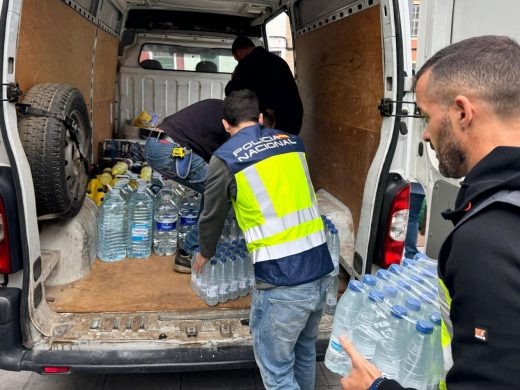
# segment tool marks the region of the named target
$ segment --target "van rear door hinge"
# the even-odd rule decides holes
[[[406,117],[419,118],[423,118],[416,106],[416,102],[408,101],[394,101],[390,99],[386,98],[381,100],[378,106],[379,111],[381,116],[386,117]],[[399,114],[393,114],[394,109],[394,105],[399,103],[404,104],[409,104],[413,105],[413,111],[411,114],[407,108],[402,108]]]
[[[22,92],[19,87],[18,83],[6,83],[8,84],[3,84],[1,85],[6,87],[6,98],[4,98],[0,99],[2,101],[7,101],[11,103],[14,103],[18,101],[18,99],[22,93]]]

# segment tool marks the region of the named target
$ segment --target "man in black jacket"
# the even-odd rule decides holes
[[[261,47],[256,47],[248,37],[240,36],[233,41],[232,52],[238,63],[232,76],[225,89],[226,97],[235,90],[248,89],[256,93],[259,100],[260,109],[264,116],[264,123],[271,127],[296,135],[300,132],[302,121],[303,107],[294,78],[288,65],[283,59]]]
[[[519,388],[520,377],[520,239],[520,46],[508,37],[484,36],[465,40],[444,48],[425,63],[416,76],[417,105],[426,122],[423,137],[435,149],[441,173],[447,177],[464,178],[454,208],[442,214],[455,225],[439,252],[439,296],[443,318],[443,346],[447,381],[440,388],[476,390]],[[353,369],[349,376],[341,380],[342,389],[377,389],[382,390],[403,389],[396,381],[383,379],[379,370],[362,358],[349,341],[342,338],[344,350],[352,357]]]

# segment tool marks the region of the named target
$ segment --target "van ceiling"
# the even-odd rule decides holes
[[[225,14],[229,15],[246,16],[251,18],[255,18],[266,14],[270,14],[275,7],[275,3],[279,7],[283,1],[277,0],[250,0],[248,1],[240,0],[152,0],[118,0],[119,3],[127,8],[168,9],[184,11]]]

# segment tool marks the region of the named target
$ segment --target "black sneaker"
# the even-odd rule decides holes
[[[191,258],[192,256],[182,249],[178,248],[176,253],[174,265],[174,270],[180,273],[191,273]]]

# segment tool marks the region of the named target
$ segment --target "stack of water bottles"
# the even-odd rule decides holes
[[[339,344],[339,336],[343,335],[349,338],[361,355],[374,364],[386,378],[398,380],[403,386],[423,390],[437,389],[443,374],[443,361],[440,337],[441,319],[439,309],[437,285],[437,262],[420,253],[412,259],[404,259],[402,265],[393,265],[387,270],[378,270],[375,276],[365,275],[361,281],[351,280],[336,309],[331,337],[325,358],[325,364],[332,371],[343,376],[351,371],[351,360]]]
[[[251,292],[255,282],[254,269],[251,259],[247,251],[246,244],[243,234],[234,217],[228,216],[225,221],[217,247],[216,253],[204,267],[202,273],[196,274],[193,266],[197,253],[194,253],[192,261],[191,288],[203,300],[210,306],[212,306],[242,297],[246,296]]]
[[[339,283],[339,269],[340,247],[340,243],[338,231],[333,223],[324,215],[321,216],[324,226],[327,239],[327,245],[333,262],[334,268],[330,275],[331,277],[330,283],[326,295],[326,300],[325,313],[332,315],[335,313],[337,304],[337,299]]]
[[[148,258],[153,250],[158,256],[172,256],[177,249],[178,241],[183,242],[190,230],[196,225],[200,203],[200,194],[184,189],[180,185],[168,180],[160,184],[161,189],[155,194],[153,190],[154,184],[149,184],[144,180],[137,180],[137,186],[132,186],[130,180],[123,179],[116,182],[101,204],[98,225],[97,255],[100,260],[107,262],[114,262],[128,257],[133,258]]]

